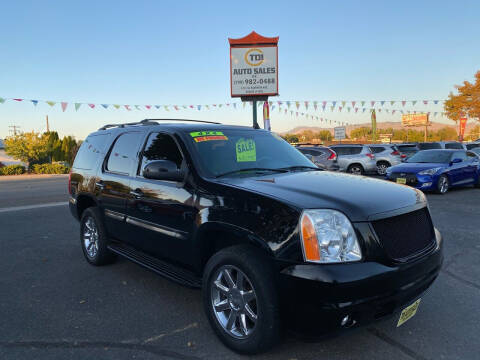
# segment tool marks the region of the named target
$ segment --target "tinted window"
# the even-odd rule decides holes
[[[374,147],[370,146],[370,148],[374,154],[382,152],[386,150],[384,147]]]
[[[349,153],[352,155],[356,155],[361,153],[362,151],[362,147],[349,147]]]
[[[338,156],[342,155],[346,155],[349,154],[348,148],[342,147],[331,147],[331,149],[335,151]]]
[[[397,147],[400,151],[405,152],[409,152],[416,151],[418,150],[416,146],[414,145],[397,145]]]
[[[418,146],[420,150],[438,149],[440,149],[442,148],[440,144],[438,143],[419,143]]]
[[[80,148],[77,153],[73,166],[76,168],[85,169],[92,169],[96,162],[101,153],[102,154],[105,147],[105,143],[108,137],[108,134],[101,134],[99,135],[92,135],[88,136],[82,144]]]
[[[451,159],[452,153],[453,152],[441,150],[427,150],[418,152],[407,160],[408,163],[449,163]]]
[[[121,135],[117,139],[110,153],[106,169],[111,172],[113,172],[125,174],[129,174],[136,157],[138,146],[142,136],[142,133],[125,133]]]
[[[299,148],[298,150],[304,154],[313,155],[313,152],[311,150]]]
[[[470,150],[474,148],[480,147],[480,144],[473,143],[475,144],[467,144],[466,146],[468,150]]]
[[[142,157],[141,170],[143,171],[144,168],[149,162],[157,160],[169,160],[174,162],[179,169],[183,161],[183,157],[176,143],[173,138],[169,135],[161,133],[153,133],[149,135]]]
[[[458,143],[446,143],[445,146],[446,149],[463,149],[463,148],[462,144]]]

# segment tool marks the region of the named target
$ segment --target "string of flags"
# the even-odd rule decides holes
[[[290,101],[269,101],[269,105],[272,110],[276,107],[280,109],[293,110],[297,112],[303,109],[306,111],[310,110],[319,111],[344,111],[358,113],[377,107],[380,113],[383,108],[385,112],[394,114],[403,111],[407,105],[415,107],[417,105],[442,105],[444,100],[391,100],[349,101],[343,100],[339,101],[333,100],[311,101],[305,101],[294,100]],[[195,105],[169,105],[148,104],[140,105],[97,103],[55,101],[31,99],[19,98],[6,98],[0,97],[0,104],[10,101],[19,102],[29,102],[36,107],[40,103],[44,103],[51,107],[59,106],[64,113],[69,107],[77,111],[83,106],[92,109],[106,109],[113,108],[117,110],[123,109],[128,111],[137,110],[161,110],[170,111],[193,110],[206,110],[219,109],[223,107],[230,107],[235,109],[245,107],[247,103],[252,106],[252,102],[241,102]],[[396,104],[401,105],[402,109],[384,109],[385,104],[392,106]],[[263,106],[263,102],[257,102],[258,106]]]

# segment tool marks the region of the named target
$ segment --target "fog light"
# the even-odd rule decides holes
[[[341,321],[341,326],[346,326],[351,320],[351,319],[350,315],[348,315],[344,317]]]
[[[432,184],[432,182],[426,182],[428,183],[423,183],[421,187],[430,187]]]
[[[356,321],[352,319],[351,315],[346,315],[341,321],[341,326],[347,328],[349,328],[355,325],[356,323]]]

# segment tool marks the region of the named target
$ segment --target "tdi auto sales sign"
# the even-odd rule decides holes
[[[273,96],[278,95],[278,38],[265,38],[253,32],[249,35],[240,39],[229,39],[230,44],[231,97],[237,97],[260,96]]]

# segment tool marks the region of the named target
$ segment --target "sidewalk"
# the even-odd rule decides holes
[[[23,180],[40,179],[55,178],[68,178],[69,174],[24,174],[20,175],[8,175],[0,176],[0,182],[2,181]]]

